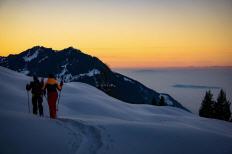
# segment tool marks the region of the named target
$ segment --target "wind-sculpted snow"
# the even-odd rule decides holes
[[[41,118],[31,115],[20,112],[8,111],[2,111],[1,109],[0,114],[1,129],[0,136],[0,153],[3,154],[11,153],[24,154],[29,153],[27,154],[57,153],[61,154],[64,153],[70,154],[75,153],[77,149],[81,142],[81,135],[77,134],[72,131],[65,128],[57,123],[57,120],[51,120],[47,118]]]
[[[0,153],[13,153],[22,154],[29,153],[38,154],[45,153],[68,154],[151,154],[168,154],[172,153],[181,154],[204,154],[208,153],[213,154],[232,154],[232,123],[211,119],[201,118],[181,109],[172,107],[164,106],[160,107],[143,104],[129,104],[111,97],[91,86],[83,83],[68,83],[64,85],[60,101],[58,113],[58,119],[52,120],[48,118],[48,110],[47,103],[44,99],[44,107],[45,117],[42,118],[28,113],[27,104],[27,94],[25,90],[25,84],[32,79],[22,74],[17,73],[4,68],[0,67],[0,86],[2,90],[0,92],[0,121],[1,125],[0,138]]]

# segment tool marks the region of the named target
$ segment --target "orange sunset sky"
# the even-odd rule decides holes
[[[34,46],[39,45],[52,48],[58,50],[71,46],[79,49],[86,53],[98,57],[110,66],[114,68],[132,68],[173,67],[198,66],[232,66],[232,0],[0,0],[0,56],[6,56],[9,54],[16,54]]]

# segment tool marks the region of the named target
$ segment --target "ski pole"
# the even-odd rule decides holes
[[[58,112],[58,108],[60,97],[61,91],[60,90],[58,97],[57,110]]]
[[[45,97],[47,103],[48,103],[48,99],[47,99],[46,95],[42,95]]]
[[[30,105],[29,96],[29,92],[27,91],[28,103],[28,111],[30,114]]]
[[[59,103],[62,90],[62,86],[61,89],[59,93],[58,97],[57,110],[58,112],[58,107]],[[61,82],[63,83],[63,78]],[[62,85],[63,87],[63,84]]]

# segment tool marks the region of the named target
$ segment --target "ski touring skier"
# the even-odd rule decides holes
[[[47,91],[47,97],[49,109],[50,114],[50,118],[55,119],[56,119],[57,115],[56,110],[57,112],[56,105],[57,100],[58,96],[58,92],[56,91],[60,91],[62,90],[63,82],[62,80],[60,84],[59,84],[54,75],[50,74],[48,77],[48,78],[45,84],[44,85],[43,89],[45,90],[45,94]]]
[[[26,85],[26,89],[29,93],[30,90],[32,94],[32,102],[33,110],[33,114],[37,115],[39,109],[39,115],[42,116],[43,116],[43,104],[42,106],[43,98],[43,92],[44,94],[43,90],[44,82],[42,78],[40,82],[38,78],[38,77],[34,75],[33,77],[33,81],[30,82],[30,83]],[[30,112],[30,109],[29,110]]]

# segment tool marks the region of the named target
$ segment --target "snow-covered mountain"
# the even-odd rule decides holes
[[[181,109],[165,106],[154,106],[143,104],[128,104],[107,95],[103,92],[87,84],[78,82],[66,83],[63,88],[58,113],[58,119],[54,120],[38,117],[28,113],[27,102],[27,94],[25,88],[25,84],[29,82],[31,78],[22,74],[0,67],[0,129],[0,154],[12,153],[23,154],[28,153],[39,154],[43,153],[72,154],[76,153],[81,154],[168,154],[172,153],[177,154],[232,154],[232,125],[231,123],[218,120],[202,118]],[[44,99],[45,114],[48,115],[47,103]]]
[[[16,55],[10,55],[6,57],[0,57],[0,65],[9,69],[23,73],[27,75],[36,75],[42,77],[46,77],[50,74],[56,74],[58,78],[63,78],[67,82],[75,81],[76,82],[83,82],[91,85],[103,91],[109,95],[125,102],[136,104],[151,104],[154,98],[158,103],[161,95],[161,94],[128,77],[112,71],[109,67],[97,58],[86,54],[77,49],[71,47],[58,51],[40,46],[36,46]],[[168,94],[162,94],[165,98],[166,105],[180,108],[189,111]]]

